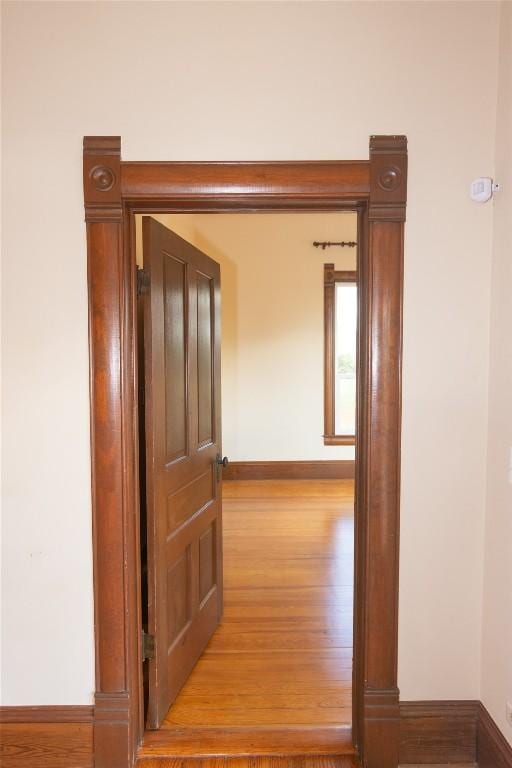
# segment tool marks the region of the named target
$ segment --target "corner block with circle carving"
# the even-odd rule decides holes
[[[378,179],[378,184],[381,189],[387,192],[390,192],[398,188],[401,182],[401,170],[396,166],[389,166],[382,171]]]
[[[121,157],[121,146],[120,137],[84,137],[83,169],[84,191],[87,219],[102,217],[102,212],[109,217],[121,206],[121,188],[120,179]]]
[[[370,142],[370,219],[405,221],[405,207],[407,191],[407,139],[403,136],[372,136]]]
[[[109,191],[114,185],[116,181],[116,176],[112,169],[104,165],[96,165],[91,170],[89,174],[91,180],[93,184],[98,191],[105,192]]]

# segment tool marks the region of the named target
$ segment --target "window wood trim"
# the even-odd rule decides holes
[[[324,445],[330,446],[343,445],[355,445],[355,435],[335,435],[335,369],[334,360],[335,338],[335,284],[341,282],[357,284],[357,270],[335,270],[335,265],[327,262],[324,266],[324,433],[323,437]]]

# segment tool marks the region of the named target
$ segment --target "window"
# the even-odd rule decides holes
[[[357,344],[357,273],[353,271],[336,271],[333,264],[324,264],[324,318],[325,340],[324,421],[324,444],[329,445],[350,445],[355,444]]]

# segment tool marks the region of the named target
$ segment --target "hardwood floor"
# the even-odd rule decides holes
[[[138,761],[137,768],[360,768],[360,764],[355,756],[336,756],[324,757],[318,756],[280,757],[257,756],[248,758],[184,758],[145,758]],[[478,768],[475,763],[465,764],[435,765],[431,764],[413,765],[403,765],[399,768]]]
[[[169,712],[161,730],[147,734],[141,753],[148,758],[171,754],[180,755],[294,755],[313,754],[336,755],[351,753],[352,598],[353,582],[353,480],[286,481],[233,481],[224,483],[224,619]],[[264,761],[249,764],[255,768],[301,766],[309,768],[309,763],[286,763],[265,757]],[[349,768],[351,761],[337,762],[332,757],[314,758],[317,768]],[[228,762],[229,767],[239,768],[238,763]],[[218,765],[210,760],[204,767]],[[192,768],[196,763],[182,763]]]
[[[137,761],[137,768],[362,768],[356,756],[306,756],[284,757],[261,756],[245,757],[181,758],[142,758]],[[401,764],[398,768],[478,768],[477,763],[466,763],[462,764],[406,764]]]
[[[137,768],[360,768],[360,764],[355,757],[347,756],[336,756],[324,757],[319,756],[285,757],[258,756],[246,758],[209,758],[203,759],[199,758],[193,759],[171,758],[148,758],[138,759]]]

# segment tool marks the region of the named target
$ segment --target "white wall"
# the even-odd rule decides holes
[[[315,460],[350,459],[354,457],[353,446],[327,446],[323,445],[324,417],[323,355],[324,349],[324,263],[331,262],[339,269],[356,269],[356,249],[315,249],[312,244],[314,240],[357,241],[357,215],[353,213],[212,214],[158,215],[154,217],[215,259],[221,268],[222,320],[222,425],[223,451],[232,461],[263,460]]]
[[[491,351],[490,360],[487,506],[486,523],[482,666],[482,700],[508,739],[512,744],[512,729],[505,719],[506,701],[512,703],[512,581],[511,573],[512,555],[512,487],[509,477],[509,464],[512,460],[512,342],[511,338],[512,320],[512,245],[511,230],[512,194],[512,158],[510,141],[512,134],[512,3],[508,2],[502,5],[502,15],[496,145],[496,178],[503,186],[503,191],[496,195],[494,205],[494,229],[491,306]]]
[[[93,687],[92,603],[87,376],[87,325],[85,239],[82,204],[81,143],[83,134],[122,134],[124,159],[293,159],[366,158],[370,133],[406,133],[410,142],[409,208],[406,239],[402,513],[399,683],[404,698],[475,698],[480,693],[480,634],[487,405],[491,208],[470,203],[466,189],[473,176],[493,173],[497,70],[498,7],[494,2],[112,3],[2,3],[4,44],[4,185],[9,194],[4,204],[4,595],[4,700],[6,704],[89,703]]]

